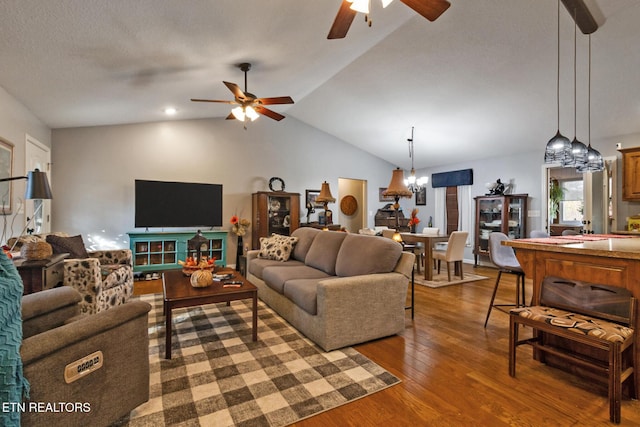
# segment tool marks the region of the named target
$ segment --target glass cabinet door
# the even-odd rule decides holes
[[[489,246],[489,236],[493,231],[502,231],[502,222],[503,200],[502,198],[486,198],[478,200],[478,230],[479,246],[477,249],[484,252],[488,252]]]
[[[274,233],[278,234],[287,235],[289,234],[289,228],[291,224],[290,209],[291,211],[291,198],[284,196],[270,196],[268,199],[268,213],[269,235]]]
[[[508,220],[507,229],[507,234],[510,239],[518,239],[526,237],[525,232],[523,229],[524,201],[522,198],[513,198],[509,200],[508,214],[507,216]]]

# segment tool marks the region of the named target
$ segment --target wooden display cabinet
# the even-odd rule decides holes
[[[476,202],[475,238],[474,255],[475,266],[478,261],[478,256],[489,256],[489,235],[493,232],[501,232],[507,235],[511,239],[517,239],[526,237],[526,226],[528,194],[518,194],[514,195],[480,196],[474,198]]]
[[[260,245],[260,237],[267,237],[273,234],[290,235],[293,231],[299,227],[300,197],[300,193],[276,192],[257,192],[252,195],[252,248],[259,249]]]

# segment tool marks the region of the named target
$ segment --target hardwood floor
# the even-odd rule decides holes
[[[359,400],[294,424],[299,427],[356,426],[595,426],[610,425],[607,392],[606,387],[534,361],[529,345],[518,348],[517,378],[508,376],[508,315],[494,309],[486,329],[483,325],[497,273],[496,269],[466,265],[463,267],[490,279],[435,289],[416,285],[416,308],[414,321],[407,310],[406,328],[402,334],[360,345],[356,349],[401,379],[402,383]],[[640,403],[626,398],[622,401],[622,426],[640,426]],[[509,303],[515,301],[515,276],[503,274],[496,302]],[[162,292],[161,280],[135,282],[136,293]],[[527,302],[531,297],[531,283],[527,280]]]
[[[475,273],[488,276],[487,280],[434,289],[416,285],[416,318],[411,320],[407,311],[406,330],[400,335],[356,346],[358,351],[402,379],[402,383],[349,404],[296,423],[298,427],[331,426],[423,425],[428,426],[587,426],[610,425],[607,387],[542,364],[533,360],[530,346],[522,346],[518,348],[517,378],[508,376],[508,315],[494,309],[486,329],[483,325],[497,273],[495,269],[465,265],[465,269],[474,269]],[[625,398],[622,403],[622,426],[640,425],[640,402]],[[496,301],[507,303],[515,301],[515,275],[503,275]],[[531,296],[531,283],[527,280],[527,301]]]

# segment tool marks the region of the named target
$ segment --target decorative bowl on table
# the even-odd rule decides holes
[[[183,274],[187,276],[191,276],[194,272],[199,271],[201,270],[206,271],[212,274],[215,269],[215,265],[201,266],[188,266],[184,265],[183,264],[182,269]]]

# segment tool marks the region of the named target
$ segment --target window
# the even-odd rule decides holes
[[[559,182],[563,190],[563,198],[560,203],[560,223],[573,222],[582,222],[584,211],[584,202],[583,179],[578,180],[563,180]]]

